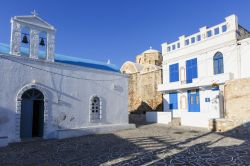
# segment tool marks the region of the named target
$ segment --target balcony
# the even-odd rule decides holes
[[[227,81],[233,79],[233,74],[231,73],[222,73],[224,74],[213,75],[213,76],[197,78],[193,79],[193,82],[188,84],[187,85],[185,81],[174,82],[172,83],[159,84],[158,87],[158,91],[161,92],[168,92],[180,90],[185,90],[195,88],[205,87],[210,86],[214,83],[220,84],[224,84]]]

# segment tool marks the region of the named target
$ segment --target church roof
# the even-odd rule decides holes
[[[55,62],[56,62],[73,65],[79,66],[96,69],[115,72],[120,72],[119,68],[116,66],[112,64],[107,64],[105,63],[92,60],[79,58],[65,55],[59,54],[55,54]],[[10,49],[9,45],[1,43],[0,44],[0,52],[1,54],[5,54],[9,55]],[[27,56],[28,54],[28,49],[22,47],[21,50],[22,53]],[[39,53],[39,58],[44,58],[45,54],[42,52]]]

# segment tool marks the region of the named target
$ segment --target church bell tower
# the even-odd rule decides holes
[[[47,61],[53,62],[54,60],[55,48],[55,35],[56,29],[38,16],[38,15],[35,11],[31,13],[33,14],[32,15],[24,16],[15,16],[11,18],[11,31],[10,50],[10,54],[18,56],[28,56],[29,58],[38,59],[43,59]]]

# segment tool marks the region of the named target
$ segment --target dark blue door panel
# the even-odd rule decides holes
[[[200,101],[199,90],[188,90],[188,112],[200,112]]]
[[[31,100],[24,99],[22,100],[21,111],[21,118],[20,131],[21,129],[20,133],[21,138],[31,138],[32,136],[32,125],[33,109],[33,101]]]
[[[170,110],[177,109],[178,109],[178,97],[177,93],[169,93],[169,108]]]

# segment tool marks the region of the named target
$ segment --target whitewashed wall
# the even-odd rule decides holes
[[[172,116],[171,112],[146,112],[146,121],[150,123],[154,123],[169,124],[171,122]]]
[[[34,82],[45,90],[48,96],[48,129],[46,137],[49,138],[55,138],[56,130],[61,129],[68,129],[85,127],[92,124],[89,123],[89,106],[90,99],[94,94],[100,97],[102,101],[102,111],[103,123],[110,124],[128,124],[128,82],[127,77],[118,73],[98,70],[75,66],[63,64],[45,62],[41,60],[34,60],[26,58],[13,56],[7,56],[9,59],[21,62],[21,63],[65,75],[96,80],[115,80],[113,81],[95,81],[70,78],[53,74],[7,60],[0,58],[0,87],[1,91],[0,96],[0,136],[8,136],[10,143],[17,139],[15,134],[16,120],[16,101],[17,93],[26,85]],[[5,55],[0,55],[0,57],[5,57]]]
[[[158,86],[158,90],[164,94],[164,111],[172,112],[169,108],[169,93],[173,91],[178,92],[178,110],[173,110],[173,117],[181,117],[181,121],[182,125],[202,127],[208,127],[208,120],[211,118],[219,118],[223,116],[223,99],[220,94],[220,101],[207,103],[205,101],[205,97],[212,99],[219,95],[219,91],[212,91],[211,86],[214,82],[220,84],[220,91],[223,91],[223,85],[227,80],[250,77],[250,67],[249,63],[250,49],[250,38],[239,40],[238,31],[238,18],[234,14],[225,18],[225,22],[214,26],[210,28],[202,27],[198,33],[188,36],[181,36],[178,41],[171,43],[162,43],[163,65],[163,84]],[[187,97],[187,89],[200,89],[200,112],[189,112],[185,109],[180,109],[180,98],[181,94]],[[185,82],[181,82],[183,76],[180,69],[183,68],[186,73],[186,61],[197,57],[198,79],[193,79],[193,83],[187,85]],[[221,52],[223,54],[224,70],[224,74],[214,75],[213,57],[217,52]],[[169,82],[169,65],[174,64],[179,62],[179,82]],[[201,41],[196,41],[185,46],[185,40],[190,40],[198,35],[201,35]],[[216,35],[212,33],[211,37],[206,36],[209,30],[213,30],[216,28],[220,28],[220,33]],[[227,31],[222,32],[222,26],[227,25]],[[180,44],[180,48],[172,49],[173,45],[177,46],[177,42]]]

